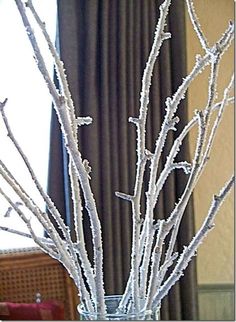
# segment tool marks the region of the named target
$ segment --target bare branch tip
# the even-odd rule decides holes
[[[83,162],[84,167],[88,175],[89,174],[90,174],[92,170],[91,166],[89,165],[89,161],[86,159],[84,159]]]
[[[171,38],[171,33],[169,32],[163,32],[161,36],[163,40],[166,40]]]
[[[78,117],[77,120],[77,125],[79,126],[86,125],[90,125],[92,123],[93,119],[89,116],[85,117]]]
[[[153,158],[153,153],[151,152],[147,149],[145,149],[145,155],[148,160],[151,160],[152,156]]]
[[[128,121],[131,123],[135,124],[136,125],[140,124],[140,119],[138,118],[133,117],[129,117]]]
[[[127,201],[133,201],[134,197],[131,195],[126,194],[121,192],[115,192],[115,195],[120,198]]]
[[[184,173],[186,174],[190,174],[192,169],[192,165],[188,162],[187,161],[183,161],[183,162],[174,163],[173,166],[174,168],[179,169],[183,169]]]
[[[168,126],[170,130],[176,131],[177,130],[175,126],[175,125],[179,123],[180,120],[178,116],[175,116],[175,117],[167,122],[167,126]]]
[[[8,100],[8,98],[5,98],[3,102],[0,102],[0,110],[1,112],[4,108]]]

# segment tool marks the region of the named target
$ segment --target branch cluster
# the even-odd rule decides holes
[[[136,173],[133,194],[117,192],[117,196],[131,203],[133,224],[132,242],[131,269],[126,288],[119,305],[118,311],[123,313],[142,312],[149,314],[155,310],[159,310],[163,298],[182,275],[189,262],[195,254],[202,241],[214,226],[215,215],[234,183],[234,176],[228,180],[218,195],[214,196],[204,222],[190,243],[179,253],[173,252],[182,218],[190,197],[209,159],[211,149],[225,109],[234,99],[229,95],[233,84],[233,76],[225,90],[221,102],[216,102],[216,94],[219,65],[223,55],[230,45],[234,35],[234,25],[230,22],[226,30],[216,43],[210,46],[202,30],[195,12],[192,0],[186,0],[190,19],[204,51],[203,56],[197,55],[195,65],[174,94],[166,99],[164,120],[152,151],[146,149],[146,125],[153,69],[163,43],[172,36],[164,30],[171,0],[165,0],[160,7],[160,13],[151,50],[142,79],[139,116],[129,118],[130,122],[135,124],[137,132],[137,152]],[[84,308],[101,316],[106,315],[105,294],[103,280],[103,248],[100,222],[90,183],[90,175],[91,169],[88,161],[83,159],[79,150],[77,131],[78,126],[89,125],[93,120],[89,117],[76,117],[74,108],[63,64],[47,32],[45,25],[36,12],[31,0],[27,0],[27,8],[32,14],[40,28],[53,58],[61,90],[57,89],[47,69],[24,6],[22,0],[15,0],[18,9],[34,52],[36,62],[52,97],[60,125],[69,159],[68,165],[71,185],[76,241],[72,240],[70,230],[63,221],[61,215],[48,194],[44,191],[27,158],[14,136],[5,113],[6,100],[0,104],[0,112],[10,139],[20,155],[35,185],[44,201],[48,211],[41,210],[6,166],[0,159],[0,174],[19,197],[20,203],[16,203],[0,187],[0,193],[25,223],[29,230],[29,234],[22,233],[14,229],[0,228],[7,231],[33,238],[42,250],[62,263],[76,284]],[[176,113],[180,103],[184,98],[191,83],[208,65],[210,69],[210,76],[208,84],[208,99],[205,107],[196,111],[194,116],[185,126],[173,143],[163,169],[159,171],[161,157],[169,132],[176,130],[179,119]],[[188,176],[187,183],[182,195],[167,218],[156,220],[154,214],[160,193],[170,174],[173,170],[182,171]],[[196,142],[194,158],[190,163],[185,160],[178,163],[175,159],[186,136],[193,127],[197,127],[198,135]],[[93,263],[89,260],[84,239],[83,218],[85,214],[89,217],[93,241]],[[24,213],[25,207],[39,220],[48,235],[48,239],[36,236],[30,220]],[[141,214],[141,200],[143,192],[144,174],[148,164],[150,169],[148,189],[145,193],[145,211]],[[81,193],[85,202],[82,204]]]

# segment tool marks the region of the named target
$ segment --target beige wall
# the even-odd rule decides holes
[[[233,197],[233,192],[217,214],[216,225],[198,251],[198,281],[200,284],[215,283],[232,283],[234,276],[234,223],[233,218],[234,214]],[[208,166],[194,193],[194,199],[196,218],[196,227],[199,227],[205,214],[210,204],[212,194],[217,193],[233,171],[234,165],[234,156],[233,152],[234,142],[234,124],[233,105],[227,107],[221,127],[220,127]],[[195,8],[203,29],[210,43],[213,44],[227,27],[229,19],[233,19],[234,15],[234,0],[195,0]],[[209,76],[209,67],[193,84],[188,94],[189,104],[189,119],[193,114],[194,109],[202,107],[206,104],[207,94],[207,80]],[[222,91],[229,81],[233,70],[233,45],[223,59],[219,74],[219,82],[218,93],[219,101],[222,97]],[[188,71],[190,71],[194,63],[196,54],[202,52],[192,26],[187,16],[186,26],[187,32],[187,61]],[[195,134],[190,135],[191,153],[193,156]]]

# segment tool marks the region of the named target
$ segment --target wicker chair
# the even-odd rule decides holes
[[[44,253],[39,248],[35,247],[36,248],[17,249],[11,250],[0,250],[0,302],[32,303],[36,301],[37,293],[41,295],[41,300],[57,300],[64,303],[65,311],[65,320],[78,320],[78,316],[76,311],[76,307],[78,303],[78,297],[73,282],[61,264]]]

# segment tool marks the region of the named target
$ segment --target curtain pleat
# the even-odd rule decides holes
[[[104,262],[105,286],[107,294],[119,294],[123,292],[130,268],[130,256],[132,229],[131,204],[115,197],[115,190],[132,194],[135,180],[136,148],[136,130],[134,125],[128,122],[128,117],[138,117],[142,74],[150,51],[159,11],[160,0],[58,0],[60,53],[65,65],[77,115],[93,117],[92,125],[79,128],[79,146],[84,159],[88,159],[92,168],[91,183],[102,225],[104,252]],[[184,1],[173,0],[166,29],[171,31],[173,40],[164,42],[157,64],[154,70],[147,123],[147,146],[152,152],[165,112],[164,100],[174,92],[186,73],[184,17]],[[194,261],[180,281],[163,301],[162,320],[197,320],[196,266]],[[70,209],[64,205],[66,198],[70,200],[70,195],[66,195],[65,180],[67,173],[58,127],[54,113],[52,119],[50,162],[49,191],[65,218],[71,215]],[[182,190],[187,177],[179,171],[170,176],[160,196],[155,212],[155,218],[164,218],[170,213]],[[177,248],[180,252],[183,245],[188,244],[194,233],[194,222],[192,200],[188,206],[180,231]],[[92,248],[89,219],[84,213],[84,225],[87,248],[92,260]],[[170,133],[161,161],[160,172],[173,141],[175,133]],[[189,154],[187,140],[181,150],[179,157],[181,161],[188,159]],[[181,122],[187,120],[186,102],[180,108]],[[145,178],[148,178],[148,166]]]

